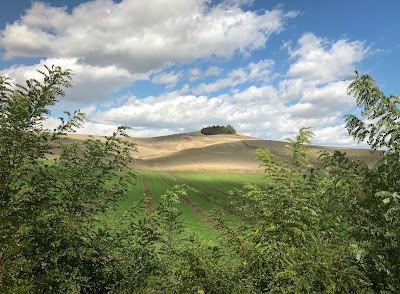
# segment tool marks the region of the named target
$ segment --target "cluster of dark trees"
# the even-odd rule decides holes
[[[203,128],[202,127],[201,133],[205,135],[225,134],[236,134],[236,131],[229,123],[226,127],[217,125],[218,126],[210,126]]]
[[[195,236],[185,236],[176,205],[185,191],[179,186],[161,196],[155,211],[140,218],[135,209],[129,210],[117,226],[111,227],[98,216],[129,193],[129,184],[137,175],[128,165],[136,146],[126,138],[125,128],[121,127],[104,141],[92,139],[63,146],[60,158],[52,162],[40,160],[64,132],[80,125],[84,117],[78,112],[69,115],[53,133],[43,129],[42,124],[57,96],[65,94],[61,88],[70,86],[70,72],[55,66],[43,71],[44,81],[29,80],[25,86],[14,85],[5,77],[0,78],[0,293],[300,293],[400,293],[400,109],[398,96],[385,96],[369,75],[356,76],[347,91],[356,98],[365,120],[352,115],[345,116],[349,133],[360,140],[367,139],[372,149],[384,148],[383,158],[369,165],[358,159],[348,159],[345,154],[322,152],[320,156],[321,168],[308,166],[308,145],[313,134],[308,128],[301,128],[297,139],[289,139],[289,161],[281,161],[267,149],[256,151],[270,181],[262,188],[252,185],[231,192],[237,200],[237,207],[253,220],[238,228],[233,228],[226,224],[222,216],[216,214],[214,220],[222,234],[221,245],[211,247]]]

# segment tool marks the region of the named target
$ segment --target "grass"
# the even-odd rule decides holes
[[[119,200],[111,207],[107,210],[101,219],[108,225],[118,224],[118,222],[125,213],[130,210],[136,208],[136,219],[140,219],[143,218],[144,214],[143,204],[140,202],[143,196],[143,188],[141,183],[140,176],[129,185],[129,189],[127,194],[125,198]]]
[[[241,189],[245,183],[250,183],[263,187],[268,184],[268,179],[265,179],[263,174],[247,173],[205,172],[199,172],[177,171],[173,172],[151,171],[142,170],[137,178],[130,183],[128,192],[126,196],[116,202],[99,217],[102,222],[111,227],[121,225],[119,222],[125,214],[135,208],[134,220],[142,219],[146,212],[142,201],[144,192],[142,182],[142,174],[151,190],[155,207],[160,202],[160,196],[177,184],[184,183],[187,187],[187,200],[177,204],[177,208],[180,214],[179,219],[185,227],[184,233],[187,235],[196,234],[207,243],[212,246],[220,242],[221,233],[215,228],[215,224],[211,216],[215,213],[222,217],[227,225],[233,227],[238,227],[246,223],[246,216],[236,208],[235,200],[228,192],[235,189]],[[52,164],[53,160],[42,160],[44,164]],[[106,185],[112,185],[111,181]]]
[[[197,234],[208,243],[211,245],[215,245],[218,241],[220,234],[211,227],[210,223],[209,223],[198,215],[194,209],[188,204],[183,201],[177,204],[177,208],[180,213],[179,220],[184,224],[185,228],[185,233],[189,235],[195,233]],[[167,183],[172,185],[177,184],[171,181],[165,183],[156,172],[152,171],[141,171],[145,176],[149,183],[151,187],[153,195],[156,205],[159,203],[161,195],[171,188]]]
[[[101,218],[109,225],[117,225],[124,213],[130,210],[135,206],[139,207],[136,214],[137,219],[144,217],[145,210],[141,201],[143,197],[142,174],[151,190],[155,206],[159,203],[161,194],[163,194],[174,185],[184,182],[187,186],[187,199],[177,204],[177,208],[180,214],[179,219],[185,227],[184,234],[186,236],[193,234],[197,235],[211,246],[216,245],[220,242],[221,233],[215,227],[215,223],[210,216],[215,212],[219,215],[223,217],[227,225],[234,227],[238,227],[246,222],[246,218],[243,213],[237,210],[232,197],[227,192],[242,187],[245,183],[249,183],[264,186],[268,184],[268,180],[262,174],[246,173],[190,172],[173,172],[151,171],[143,170],[137,179],[133,182],[129,188],[129,192],[126,197],[120,200],[107,210]]]

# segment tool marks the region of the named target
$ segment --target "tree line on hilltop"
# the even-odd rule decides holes
[[[236,134],[236,130],[229,124],[226,126],[218,126],[220,125],[214,126],[209,126],[201,129],[201,133],[205,135],[225,134]]]

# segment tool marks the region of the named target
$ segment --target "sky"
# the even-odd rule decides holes
[[[301,127],[310,126],[316,135],[312,142],[321,145],[356,147],[358,143],[347,135],[343,115],[350,113],[359,114],[354,97],[348,96],[345,91],[351,81],[345,79],[357,70],[362,74],[371,74],[386,95],[400,95],[398,75],[400,60],[400,1],[346,0],[327,1],[195,0],[47,0],[43,1],[19,0],[0,0],[0,75],[10,76],[16,83],[24,83],[25,79],[41,77],[36,70],[44,69],[44,65],[57,65],[73,71],[73,85],[52,109],[45,126],[52,129],[57,126],[64,110],[72,111],[78,109],[87,114],[87,122],[77,133],[109,136],[120,124],[133,128],[128,133],[135,137],[152,137],[177,133],[197,131],[206,126],[231,124],[238,133],[275,141],[295,136]]]

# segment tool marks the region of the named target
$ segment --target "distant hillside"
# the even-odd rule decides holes
[[[287,142],[264,140],[238,134],[230,135],[218,135],[208,136],[204,135],[199,132],[193,132],[150,138],[132,138],[137,143],[139,152],[133,155],[137,160],[135,164],[135,168],[146,170],[172,170],[195,171],[219,171],[252,172],[262,173],[263,169],[259,167],[260,161],[255,159],[256,155],[255,150],[259,148],[265,149],[266,148],[270,149],[273,154],[282,159],[288,159],[286,146]],[[368,162],[372,162],[380,157],[379,151],[373,154],[367,149],[355,149],[335,147],[325,147],[312,145],[310,148],[310,160],[312,164],[317,164],[318,150],[338,150],[347,153],[350,158],[358,156]],[[88,137],[85,135],[72,134],[67,139],[63,139],[64,145],[73,140],[83,140]],[[95,138],[103,138],[96,135]],[[56,157],[56,154],[50,157]]]

